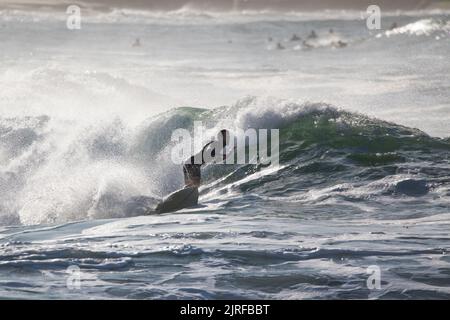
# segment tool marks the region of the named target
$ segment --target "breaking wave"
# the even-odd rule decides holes
[[[288,201],[314,201],[331,199],[362,199],[380,196],[424,196],[433,191],[448,197],[449,184],[448,167],[448,154],[450,147],[448,140],[431,137],[421,131],[338,109],[328,104],[291,102],[276,99],[248,97],[231,106],[211,110],[196,108],[178,108],[148,119],[134,127],[118,117],[97,123],[83,124],[53,119],[49,116],[0,118],[0,185],[1,195],[0,216],[2,224],[29,224],[56,223],[75,220],[124,217],[139,215],[156,204],[162,196],[182,186],[181,168],[170,161],[172,147],[171,134],[177,127],[192,130],[194,121],[202,120],[210,137],[220,128],[228,128],[232,131],[238,128],[280,128],[280,170],[265,175],[263,166],[257,165],[232,166],[222,169],[207,167],[205,171],[205,185],[201,191],[202,197],[222,189],[228,190],[230,198],[237,193],[237,199],[230,200],[231,204],[250,193],[266,199],[275,199],[282,195]],[[421,162],[421,170],[414,164]]]

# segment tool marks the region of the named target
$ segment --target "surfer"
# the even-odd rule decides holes
[[[150,210],[145,214],[162,213],[173,212],[182,209],[192,207],[198,205],[199,192],[198,189],[201,183],[201,166],[207,163],[218,163],[216,157],[223,153],[223,161],[226,161],[225,149],[230,139],[230,133],[224,129],[219,132],[216,140],[214,140],[205,145],[200,152],[192,156],[183,163],[183,169],[185,185],[184,188],[177,191],[165,198],[158,204],[154,210]]]
[[[318,38],[317,33],[316,34],[315,30],[312,30],[310,34],[308,35],[308,39],[314,39]]]
[[[277,48],[278,50],[282,50],[286,49],[279,41],[277,44]]]
[[[398,24],[395,22],[393,23],[392,23],[391,27],[390,25],[389,31],[391,31],[397,28],[398,28]]]
[[[134,43],[133,43],[132,47],[140,47],[141,45],[140,38],[136,38]]]
[[[216,140],[210,142],[203,147],[201,151],[197,154],[192,156],[184,162],[183,167],[184,180],[185,182],[185,187],[199,187],[201,183],[201,166],[207,163],[211,163],[206,155],[210,155],[210,159],[214,160],[216,153],[216,149],[218,152],[218,154],[223,153],[223,160],[226,160],[226,156],[224,152],[223,152],[230,138],[230,133],[224,129],[219,132],[218,137],[218,141]],[[220,142],[223,144],[220,146]]]
[[[303,39],[296,34],[293,34],[290,40],[292,42],[296,41],[300,41]]]

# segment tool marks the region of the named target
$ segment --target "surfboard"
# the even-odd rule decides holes
[[[155,209],[156,213],[162,213],[173,212],[182,209],[191,207],[197,205],[198,203],[199,192],[197,187],[186,187],[182,189],[177,191],[176,191],[165,198],[159,203]]]

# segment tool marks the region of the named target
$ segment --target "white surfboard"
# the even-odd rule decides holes
[[[189,207],[196,206],[198,203],[199,192],[197,187],[186,187],[186,188],[176,191],[165,198],[162,202],[158,204],[155,210],[158,213],[163,213],[172,212]]]

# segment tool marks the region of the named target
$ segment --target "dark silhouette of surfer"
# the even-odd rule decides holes
[[[396,22],[393,22],[389,29],[390,31],[395,29],[399,27],[398,26]]]
[[[140,47],[141,45],[140,38],[136,38],[134,43],[133,43],[132,47]]]
[[[223,163],[226,159],[225,149],[230,139],[230,133],[226,130],[221,130],[217,136],[217,140],[213,140],[205,145],[200,152],[192,156],[183,163],[184,184],[185,184],[184,188],[171,194],[158,204],[154,210],[149,210],[146,214],[173,212],[181,209],[193,207],[198,205],[198,196],[199,198],[198,188],[201,182],[201,166],[207,163]]]
[[[277,47],[275,47],[279,50],[283,50],[286,49],[279,41],[277,44]]]
[[[318,38],[317,34],[313,29],[309,35],[308,34],[308,39],[314,39]]]
[[[197,154],[192,156],[184,162],[183,167],[183,171],[184,177],[185,187],[199,187],[201,183],[201,166],[207,163],[212,163],[211,160],[216,160],[216,154],[223,154],[222,160],[226,160],[226,155],[224,150],[228,143],[230,138],[230,135],[228,131],[224,129],[219,132],[218,136],[218,140],[211,141],[203,147],[201,151]]]
[[[199,153],[192,156],[183,163],[183,168],[185,187],[171,194],[158,204],[155,209],[147,212],[147,214],[173,212],[182,209],[197,206],[198,204],[199,193],[198,189],[201,183],[201,166],[207,163],[223,163],[226,159],[225,149],[230,139],[230,133],[226,130],[221,130],[218,135],[217,140],[214,140],[205,145]]]
[[[300,41],[303,39],[296,34],[293,34],[290,40],[292,42],[296,41]]]

